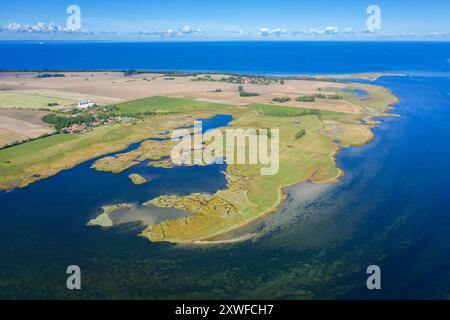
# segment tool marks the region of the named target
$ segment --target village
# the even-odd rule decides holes
[[[80,100],[77,104],[75,108],[61,110],[47,115],[42,118],[43,121],[52,126],[59,132],[72,134],[85,132],[95,127],[120,123],[121,124],[133,122],[137,120],[137,118],[132,116],[118,115],[114,114],[117,108],[113,106],[101,106],[89,100]],[[58,115],[59,113],[63,115]]]

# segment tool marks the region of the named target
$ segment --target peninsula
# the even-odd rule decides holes
[[[378,124],[374,117],[386,115],[397,99],[385,88],[371,84],[342,82],[331,77],[302,78],[250,76],[215,74],[164,74],[140,72],[65,72],[63,77],[39,77],[39,73],[19,72],[1,75],[0,80],[0,117],[4,113],[15,120],[13,127],[0,126],[3,147],[0,151],[0,191],[27,186],[91,159],[97,158],[91,169],[116,174],[143,163],[156,167],[171,168],[175,165],[168,159],[174,143],[168,138],[173,129],[192,126],[194,120],[209,118],[219,114],[232,115],[231,128],[278,128],[280,133],[280,161],[278,174],[271,176],[260,175],[260,165],[228,164],[224,173],[228,186],[212,194],[194,193],[183,195],[168,194],[149,200],[141,205],[177,209],[189,212],[189,216],[144,226],[141,236],[155,242],[166,241],[176,243],[208,243],[267,214],[275,212],[284,197],[283,188],[306,181],[317,183],[335,183],[344,173],[336,166],[335,157],[341,147],[364,145],[373,139],[371,128]],[[88,224],[111,228],[113,224],[107,216],[117,210],[127,208],[127,204],[109,204],[99,218],[91,220]],[[36,117],[37,111],[40,119],[33,121],[45,135],[23,135],[20,125],[28,120],[23,113]],[[128,177],[135,185],[152,184],[140,175],[132,174]],[[92,107],[80,109],[77,105],[78,100],[93,101]],[[134,143],[139,143],[138,148],[128,152],[117,153]]]

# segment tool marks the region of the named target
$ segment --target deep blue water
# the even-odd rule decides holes
[[[110,202],[138,201],[169,192],[213,191],[224,186],[223,166],[164,169],[140,167],[134,169],[153,178],[152,184],[136,187],[127,178],[128,171],[120,175],[95,172],[89,168],[89,162],[32,185],[26,189],[0,194],[0,298],[9,298],[277,298],[450,298],[450,207],[448,197],[450,148],[448,142],[450,135],[450,79],[447,59],[450,55],[449,44],[415,43],[363,44],[333,43],[311,44],[305,50],[308,54],[286,49],[298,44],[287,43],[276,49],[275,44],[251,43],[227,44],[229,56],[223,54],[224,43],[213,49],[221,54],[221,60],[214,56],[202,62],[203,54],[196,61],[193,52],[198,52],[197,48],[214,44],[195,44],[185,60],[169,61],[130,57],[123,53],[121,60],[108,60],[100,67],[119,68],[128,63],[132,67],[183,70],[200,68],[246,72],[258,64],[258,71],[270,73],[333,72],[338,73],[388,71],[408,71],[405,77],[383,77],[374,82],[392,90],[400,99],[394,112],[401,117],[381,118],[381,125],[373,129],[376,138],[369,146],[344,148],[337,158],[338,165],[347,173],[339,183],[305,204],[290,204],[280,213],[269,216],[259,227],[263,236],[256,241],[211,248],[190,248],[152,242],[136,237],[136,227],[129,226],[107,229],[85,227],[86,222],[98,213],[99,207]],[[65,268],[70,264],[79,264],[83,273],[83,290],[76,292],[65,290]],[[375,292],[366,290],[366,267],[371,264],[379,264],[382,271],[382,290]],[[75,64],[80,69],[93,62],[79,59],[71,62],[44,60],[39,67],[55,68],[57,63]],[[27,64],[37,63],[38,59],[16,60],[10,58],[6,64],[17,63],[16,68],[31,68]],[[226,123],[229,119],[218,117],[211,124],[211,128]],[[338,58],[324,61],[323,50],[334,53]],[[274,50],[293,59],[274,59]],[[248,52],[238,59],[232,52]],[[129,47],[147,45],[151,44],[133,44]],[[1,50],[0,56],[10,55]]]
[[[143,69],[151,70],[220,71],[243,73],[297,74],[302,73],[314,74],[367,72],[378,71],[401,72],[450,72],[450,43],[446,42],[311,42],[296,41],[298,42],[191,42],[153,43],[81,42],[77,43],[67,42],[0,42],[0,70],[37,69]]]

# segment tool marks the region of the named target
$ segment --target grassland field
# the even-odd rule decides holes
[[[147,98],[116,104],[115,105],[118,109],[115,113],[119,115],[124,114],[130,114],[150,112],[160,111],[165,112],[180,112],[186,109],[188,110],[193,109],[223,110],[233,107],[229,105],[217,103],[198,101],[187,99],[169,97],[159,96],[155,96]]]

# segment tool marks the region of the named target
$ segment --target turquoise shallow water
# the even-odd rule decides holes
[[[218,247],[195,248],[151,243],[135,236],[139,228],[134,225],[125,225],[112,229],[88,228],[84,224],[98,213],[99,207],[110,201],[136,201],[167,192],[213,191],[224,187],[223,167],[182,168],[174,170],[150,169],[155,185],[140,188],[132,185],[125,175],[97,173],[99,178],[94,180],[88,163],[21,190],[0,194],[0,298],[279,298],[450,298],[450,207],[448,203],[448,186],[450,175],[448,138],[450,134],[450,79],[444,66],[439,74],[435,57],[443,57],[450,53],[444,45],[442,50],[427,58],[415,56],[413,63],[426,70],[429,60],[429,72],[411,72],[405,77],[383,77],[375,82],[391,89],[400,99],[394,111],[401,117],[381,118],[381,125],[373,129],[376,137],[372,144],[342,150],[337,159],[339,165],[347,174],[337,185],[319,190],[316,195],[304,201],[305,193],[293,189],[289,200],[280,213],[273,215],[255,227],[262,235],[255,241]],[[82,291],[74,292],[65,289],[66,267],[71,264],[79,264],[83,275]],[[371,264],[379,264],[382,271],[382,290],[375,292],[366,290],[366,267]],[[338,70],[345,73],[345,66]]]

